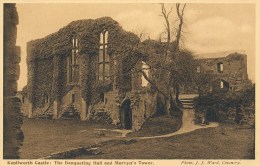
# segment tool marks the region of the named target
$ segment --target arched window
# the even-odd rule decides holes
[[[110,67],[109,60],[110,62],[109,56],[107,51],[108,45],[108,31],[102,31],[100,35],[100,46],[99,50],[98,65],[98,76],[99,80],[100,80],[104,83],[105,81],[109,81],[110,79]]]
[[[73,35],[72,39],[71,40],[72,47],[71,52],[71,53],[68,57],[68,72],[67,70],[68,76],[68,82],[70,83],[77,82],[78,80],[79,72],[78,59],[77,61],[78,53],[78,39],[76,35]]]
[[[143,60],[142,62],[142,69],[147,76],[149,76],[149,67]],[[141,77],[142,81],[142,87],[147,87],[148,83],[148,82],[142,74],[142,79]]]

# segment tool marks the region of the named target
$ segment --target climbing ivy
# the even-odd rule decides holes
[[[71,51],[72,47],[71,37],[76,33],[79,43],[80,74],[81,76],[80,84],[81,88],[81,93],[86,102],[90,102],[94,98],[95,94],[107,91],[112,89],[113,77],[111,77],[111,82],[104,85],[97,82],[97,59],[99,52],[100,33],[105,30],[109,31],[108,40],[108,52],[111,56],[111,62],[117,61],[119,63],[134,64],[127,66],[131,68],[124,67],[123,69],[122,65],[115,66],[113,75],[119,78],[114,80],[122,80],[121,76],[124,71],[129,71],[134,65],[137,60],[135,52],[136,52],[135,48],[139,42],[139,38],[133,33],[124,31],[118,23],[109,17],[104,17],[95,20],[91,19],[74,21],[62,28],[57,32],[49,35],[44,38],[31,41],[27,43],[27,61],[29,73],[28,80],[28,97],[31,102],[40,107],[43,105],[42,100],[46,92],[49,96],[51,101],[56,100],[60,100],[67,92],[71,87],[67,85],[67,75],[66,70],[67,62],[66,60]],[[124,86],[126,85],[118,83],[118,86]],[[110,67],[114,67],[112,62]]]

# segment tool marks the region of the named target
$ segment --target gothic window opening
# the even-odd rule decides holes
[[[78,39],[76,35],[74,35],[71,40],[72,44],[72,47],[71,52],[68,58],[68,82],[70,83],[74,83],[78,82],[79,78],[79,71],[78,58],[77,60],[78,56]]]
[[[217,64],[218,73],[219,72],[223,72],[223,63],[221,62]]]
[[[102,31],[100,35],[100,46],[99,50],[98,65],[98,76],[99,80],[103,83],[110,80],[110,63],[109,65],[110,60],[109,55],[107,51],[108,47],[108,31]]]
[[[147,76],[149,76],[149,67],[143,60],[142,62],[142,69]],[[142,79],[141,77],[142,81],[142,87],[147,87],[148,86],[148,82],[142,74]]]

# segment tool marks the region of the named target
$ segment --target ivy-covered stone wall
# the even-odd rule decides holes
[[[89,103],[94,98],[94,94],[96,94],[97,89],[105,91],[112,87],[111,85],[115,79],[119,89],[125,90],[125,87],[130,83],[123,84],[123,73],[131,70],[131,69],[140,57],[135,49],[140,39],[133,33],[124,31],[118,23],[109,17],[104,17],[95,20],[91,19],[74,21],[59,30],[58,32],[51,34],[44,38],[31,41],[27,43],[28,85],[28,97],[34,106],[38,107],[42,107],[42,99],[45,93],[49,94],[51,101],[56,100],[60,100],[67,92],[70,88],[67,84],[67,76],[66,69],[67,63],[66,59],[70,55],[72,47],[72,41],[71,43],[72,36],[76,34],[79,42],[79,58],[81,81],[80,79],[81,94],[85,101]],[[113,63],[114,65],[115,60],[117,64],[121,64],[115,67],[114,73],[110,73],[110,74],[119,78],[115,78],[111,77],[111,83],[102,87],[96,87],[100,84],[97,81],[97,59],[99,52],[100,33],[105,30],[108,31],[108,53],[112,62],[110,67],[114,68]],[[121,65],[123,63],[128,64],[129,69],[126,69],[126,65]]]

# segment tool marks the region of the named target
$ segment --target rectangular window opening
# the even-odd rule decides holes
[[[221,62],[222,63],[218,63],[217,66],[218,72],[223,72],[223,63]]]
[[[72,103],[75,103],[75,94],[72,94]]]

